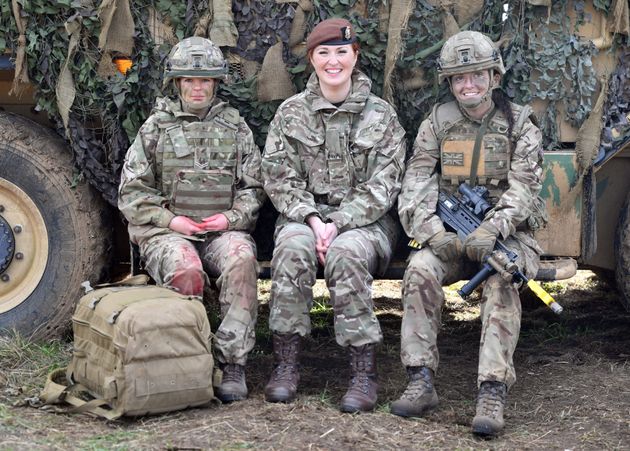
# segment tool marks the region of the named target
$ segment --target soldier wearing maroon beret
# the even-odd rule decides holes
[[[318,265],[322,266],[335,315],[334,324],[337,343],[348,350],[350,361],[350,379],[348,389],[341,401],[341,411],[348,412],[373,410],[377,400],[375,345],[382,341],[382,333],[373,309],[371,287],[373,278],[386,269],[398,236],[399,224],[390,214],[401,186],[405,156],[404,132],[392,107],[386,102],[370,93],[371,82],[367,76],[356,69],[359,47],[353,25],[345,19],[333,18],[319,23],[307,37],[308,58],[314,70],[304,91],[286,100],[279,108],[270,126],[262,164],[264,187],[280,216],[276,225],[274,254],[272,260],[272,283],[270,307],[270,329],[273,333],[275,366],[264,394],[269,402],[290,402],[295,398],[299,379],[297,358],[302,337],[311,332],[309,313],[312,303],[312,287],[316,279]]]

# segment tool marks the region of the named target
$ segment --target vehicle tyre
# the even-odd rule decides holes
[[[112,227],[106,227],[108,207],[99,195],[84,181],[78,182],[78,171],[74,170],[71,153],[62,139],[51,131],[27,119],[0,111],[0,333],[5,334],[15,331],[29,338],[38,340],[61,337],[68,328],[73,307],[82,292],[81,282],[89,280],[93,283],[99,281],[108,265],[106,254],[111,239],[108,235]]]
[[[616,268],[615,272],[617,287],[620,294],[620,299],[625,308],[630,312],[630,193],[629,193],[621,210],[615,237]]]

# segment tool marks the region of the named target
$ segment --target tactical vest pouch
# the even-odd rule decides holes
[[[111,419],[123,416],[136,416],[176,410],[206,404],[214,399],[212,384],[213,360],[211,349],[211,331],[205,310],[201,302],[163,287],[141,285],[137,286],[111,286],[91,291],[80,299],[72,319],[74,335],[73,357],[64,377],[63,371],[57,370],[50,374],[40,398],[48,404],[65,403],[73,406],[69,412],[85,412]],[[97,399],[85,402],[79,395],[86,392]]]
[[[197,169],[180,169],[174,176],[171,200],[169,210],[178,215],[183,215],[197,221],[202,219],[231,209],[234,195],[234,176],[232,170],[220,169],[201,170]]]
[[[458,183],[469,178],[470,174],[475,140],[474,136],[466,137],[449,137],[444,138],[441,147],[441,166],[442,176]],[[509,169],[509,143],[505,135],[495,134],[487,134],[483,137],[477,172],[478,178],[494,179],[501,181],[506,180]]]

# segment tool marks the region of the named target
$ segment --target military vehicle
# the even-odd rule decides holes
[[[59,0],[10,0],[0,4],[0,167],[0,331],[14,330],[39,339],[61,335],[66,328],[83,281],[104,282],[129,270],[131,260],[125,227],[115,207],[119,173],[125,152],[162,88],[161,64],[171,45],[187,35],[207,36],[222,48],[230,64],[230,82],[222,85],[219,93],[237,107],[254,130],[258,145],[263,145],[267,126],[280,102],[303,87],[309,74],[303,40],[314,23],[330,16],[345,16],[354,23],[361,43],[360,68],[373,79],[375,92],[395,105],[411,143],[420,122],[434,103],[449,96],[446,87],[437,83],[436,60],[442,41],[462,28],[485,32],[499,45],[508,71],[502,88],[519,103],[532,103],[544,135],[547,168],[543,190],[549,213],[549,225],[537,234],[547,254],[539,280],[569,278],[579,265],[605,275],[614,273],[622,302],[630,309],[630,29],[627,0],[566,1],[534,0],[505,1],[479,0],[212,0],[173,2],[158,0]],[[261,261],[270,259],[273,208],[266,206],[256,234]],[[403,242],[387,277],[401,277],[407,250]]]

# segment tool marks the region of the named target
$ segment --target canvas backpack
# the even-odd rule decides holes
[[[69,411],[90,413],[110,419],[126,416],[135,416],[169,411],[206,404],[214,399],[212,386],[213,364],[210,326],[203,304],[194,297],[181,295],[167,288],[143,285],[134,286],[122,285],[110,285],[90,291],[80,299],[72,319],[74,335],[73,359],[67,369],[52,372],[40,397],[47,404],[65,403],[73,406]],[[84,400],[86,392],[95,399]]]

